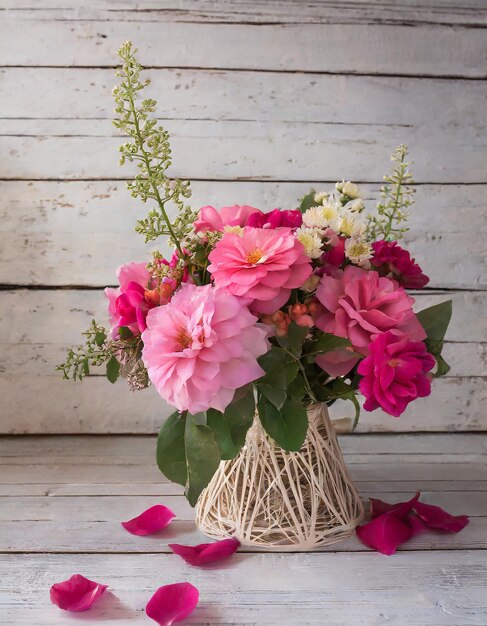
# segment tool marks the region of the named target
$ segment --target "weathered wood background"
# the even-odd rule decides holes
[[[159,101],[159,115],[172,135],[175,161],[174,174],[193,180],[194,205],[248,203],[269,211],[276,206],[290,207],[312,185],[322,189],[345,177],[361,183],[372,204],[393,148],[401,142],[410,146],[418,192],[407,243],[431,277],[430,287],[417,297],[418,308],[451,297],[454,301],[454,316],[445,350],[452,372],[436,384],[432,397],[416,403],[399,421],[379,413],[363,415],[359,431],[461,431],[486,429],[485,392],[487,329],[486,221],[487,209],[486,127],[487,7],[485,0],[322,1],[276,0],[141,0],[136,3],[125,0],[2,0],[0,15],[0,220],[1,346],[0,361],[1,433],[147,433],[156,431],[167,410],[153,390],[133,395],[121,384],[114,387],[96,375],[80,385],[65,382],[53,371],[67,344],[75,343],[93,316],[106,317],[102,287],[114,283],[115,267],[128,260],[143,258],[145,245],[131,229],[137,217],[145,212],[124,190],[127,171],[118,167],[116,147],[121,141],[111,124],[115,52],[124,39],[133,39],[153,82],[149,93]],[[334,407],[334,417],[346,417],[351,411],[344,405]]]

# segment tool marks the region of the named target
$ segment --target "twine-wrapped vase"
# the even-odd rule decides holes
[[[351,534],[363,518],[363,506],[350,478],[325,404],[316,404],[308,408],[309,427],[305,442],[299,452],[285,452],[264,431],[257,415],[247,434],[245,445],[234,459],[222,463],[197,503],[196,522],[201,531],[215,539],[234,536],[243,544],[278,550],[310,550],[337,542]]]

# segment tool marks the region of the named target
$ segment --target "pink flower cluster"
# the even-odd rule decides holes
[[[199,287],[190,282],[191,253],[185,250],[184,273],[176,280],[169,275],[157,282],[142,263],[130,263],[119,268],[119,289],[107,289],[112,337],[117,338],[119,327],[126,327],[144,343],[142,357],[151,380],[162,397],[180,410],[204,411],[211,407],[224,411],[237,389],[265,374],[256,360],[270,348],[266,336],[279,338],[286,335],[292,322],[309,329],[310,339],[320,332],[347,339],[351,345],[316,355],[316,363],[331,377],[345,377],[355,370],[360,377],[359,389],[366,398],[364,408],[369,411],[379,407],[394,416],[400,415],[411,401],[429,394],[435,360],[425,349],[426,334],[413,310],[414,299],[406,293],[405,287],[422,288],[429,280],[408,253],[395,242],[381,241],[372,242],[370,262],[364,267],[352,264],[346,257],[346,236],[325,225],[322,232],[323,250],[318,259],[315,253],[316,231],[304,226],[301,211],[276,209],[267,213],[249,205],[233,205],[218,210],[212,206],[202,207],[194,223],[197,245],[205,246],[207,284]],[[176,253],[170,261],[160,261],[172,269],[182,260]]]

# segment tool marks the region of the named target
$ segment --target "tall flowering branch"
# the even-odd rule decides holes
[[[377,206],[377,216],[370,217],[368,224],[368,232],[370,240],[376,240],[380,238],[387,240],[400,240],[408,228],[400,225],[405,223],[410,215],[406,209],[414,203],[413,195],[416,190],[410,186],[413,182],[409,169],[410,163],[405,161],[408,151],[406,145],[400,145],[392,155],[391,160],[397,164],[392,173],[384,176],[385,185],[380,188],[381,200]]]
[[[144,202],[153,201],[157,204],[149,213],[146,219],[137,221],[136,231],[144,235],[146,242],[154,240],[160,236],[167,235],[183,257],[182,240],[188,231],[190,221],[193,215],[184,202],[191,194],[189,183],[176,179],[170,179],[166,173],[171,163],[171,151],[168,132],[162,127],[157,125],[157,120],[149,117],[155,110],[157,102],[152,99],[145,99],[138,103],[138,93],[149,84],[150,80],[141,80],[140,75],[142,68],[135,58],[136,49],[132,48],[132,42],[125,42],[118,52],[122,65],[116,74],[122,79],[120,84],[112,90],[116,105],[115,111],[118,116],[113,123],[131,139],[119,147],[121,153],[120,164],[127,162],[136,162],[139,172],[127,186],[133,197],[139,198]],[[173,224],[167,211],[167,203],[174,203],[180,215]]]

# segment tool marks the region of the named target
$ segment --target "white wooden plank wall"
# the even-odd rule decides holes
[[[360,432],[485,430],[487,315],[486,232],[487,210],[486,126],[487,6],[484,0],[371,1],[227,0],[88,0],[1,0],[0,5],[0,300],[0,413],[0,433],[153,433],[168,410],[152,390],[134,396],[123,385],[111,386],[97,375],[80,385],[63,382],[52,369],[63,357],[63,346],[75,342],[93,315],[104,319],[103,286],[114,283],[115,267],[128,260],[143,258],[146,248],[131,226],[145,211],[123,189],[128,170],[118,168],[116,148],[121,141],[111,124],[115,53],[122,41],[132,38],[153,82],[149,94],[159,100],[159,113],[172,135],[175,161],[174,174],[194,180],[194,205],[248,203],[269,211],[276,206],[290,207],[310,186],[325,187],[344,177],[360,182],[373,204],[392,149],[402,141],[410,146],[418,192],[407,243],[431,277],[430,287],[418,296],[418,308],[451,297],[454,301],[454,316],[445,351],[452,366],[449,376],[438,382],[431,397],[416,403],[399,421],[379,413],[363,415]],[[334,417],[345,417],[351,412],[346,405],[335,406]]]

